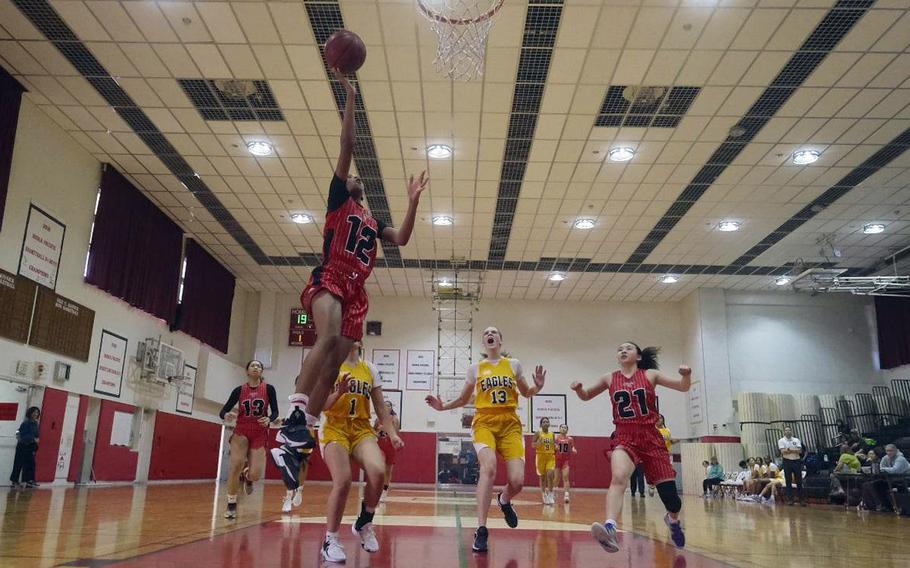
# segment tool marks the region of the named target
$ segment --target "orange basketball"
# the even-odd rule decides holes
[[[366,56],[366,48],[364,43],[358,35],[348,30],[339,29],[329,37],[325,44],[324,55],[329,68],[337,68],[344,73],[351,73],[357,71],[364,63]]]

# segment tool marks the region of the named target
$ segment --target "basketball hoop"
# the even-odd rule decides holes
[[[453,79],[467,81],[483,74],[487,39],[504,0],[418,0],[419,11],[429,20],[431,29],[438,37],[437,53],[434,62],[437,71],[445,74]]]

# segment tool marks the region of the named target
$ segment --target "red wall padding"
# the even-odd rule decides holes
[[[39,450],[36,455],[36,481],[49,483],[55,480],[57,458],[59,454],[60,444],[68,394],[64,391],[46,387],[41,408],[41,416],[39,428]]]
[[[156,416],[149,472],[149,480],[166,480],[215,479],[217,475],[219,448],[222,425],[158,411]]]
[[[84,436],[85,422],[88,410],[89,398],[87,395],[80,395],[79,404],[72,450],[68,477],[68,481],[73,482],[77,482],[82,465],[84,448]]]
[[[93,461],[93,468],[96,481],[135,481],[139,453],[131,451],[127,446],[110,446],[114,412],[116,411],[134,413],[136,408],[130,405],[108,400],[102,400]]]

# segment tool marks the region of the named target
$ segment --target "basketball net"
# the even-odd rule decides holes
[[[418,0],[419,11],[429,20],[431,29],[438,37],[437,53],[434,62],[436,70],[456,80],[468,81],[483,74],[487,39],[504,0]]]

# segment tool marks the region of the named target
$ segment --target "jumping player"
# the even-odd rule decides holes
[[[691,384],[691,369],[686,366],[679,366],[679,379],[672,378],[658,371],[657,356],[659,349],[652,347],[641,349],[632,341],[618,345],[617,358],[621,368],[600,378],[595,385],[587,389],[578,382],[573,382],[571,386],[581,400],[587,401],[608,390],[612,401],[615,430],[615,447],[611,457],[612,478],[607,501],[607,518],[604,524],[596,523],[592,524],[592,534],[605,550],[616,553],[619,549],[615,521],[622,509],[623,497],[636,463],[641,463],[648,481],[656,486],[659,495],[667,510],[664,519],[670,530],[673,543],[681,549],[686,542],[679,518],[682,503],[677,493],[675,482],[675,471],[672,467],[663,437],[655,426],[659,415],[656,404],[655,386],[659,385],[683,392],[688,391]]]
[[[382,424],[377,416],[373,426],[379,437],[379,446],[383,453],[385,458],[385,473],[383,491],[381,501],[384,501],[389,492],[392,473],[395,464],[397,451],[386,431],[382,429]],[[390,414],[395,425],[396,431],[400,431],[400,421],[396,413],[392,402],[386,399],[385,404]]]
[[[299,507],[302,503],[302,498],[303,486],[306,480],[308,472],[308,465],[314,450],[313,448],[301,449],[297,450],[300,457],[300,462],[298,478],[298,485],[295,489],[287,488],[285,496],[282,505],[282,513],[290,513],[294,507]]]
[[[325,416],[319,437],[322,454],[333,480],[333,485],[328,499],[326,536],[322,548],[322,557],[328,562],[345,562],[346,556],[338,534],[352,480],[350,461],[352,457],[360,463],[365,473],[366,483],[360,513],[352,528],[352,532],[359,536],[363,549],[369,553],[378,552],[379,546],[372,522],[382,492],[385,466],[383,454],[377,443],[377,438],[370,419],[370,403],[373,407],[393,446],[399,450],[404,444],[398,435],[396,426],[383,399],[380,376],[377,369],[370,363],[360,358],[360,341],[354,343],[338,372],[335,391],[327,398]]]
[[[488,327],[481,333],[486,356],[481,362],[470,365],[463,390],[457,399],[447,403],[432,395],[426,397],[427,404],[439,412],[466,406],[474,396],[476,412],[472,425],[474,446],[480,467],[476,498],[477,504],[478,527],[472,548],[476,552],[487,552],[488,531],[486,524],[491,501],[496,470],[496,453],[506,461],[508,484],[498,495],[497,502],[509,527],[514,528],[518,526],[518,518],[510,502],[523,489],[525,449],[521,422],[517,412],[519,394],[528,398],[539,392],[544,385],[546,372],[539,364],[535,369],[532,387],[527,384],[520,361],[501,354],[502,335],[496,327]]]
[[[328,207],[324,231],[323,264],[315,269],[301,297],[302,305],[313,317],[317,333],[317,341],[304,363],[295,383],[295,393],[289,397],[291,405],[287,421],[277,436],[282,451],[271,453],[290,488],[300,484],[295,479],[301,457],[292,450],[302,447],[314,447],[316,442],[307,426],[315,426],[338,372],[354,342],[361,339],[369,301],[363,285],[374,267],[378,240],[404,247],[409,242],[413,229],[420,196],[430,181],[423,172],[416,181],[412,175],[407,186],[408,209],[400,229],[391,227],[373,217],[363,204],[364,184],[360,178],[349,174],[355,143],[355,110],[356,90],[337,68],[334,75],[347,93],[342,128],[340,154],[329,190]]]
[[[578,452],[574,445],[574,439],[568,435],[568,426],[564,424],[560,426],[559,433],[556,437],[556,468],[557,474],[561,480],[564,490],[564,503],[570,503],[570,469],[572,456]],[[558,479],[555,488],[560,484]]]
[[[277,396],[274,387],[264,381],[262,376],[263,366],[259,360],[252,360],[246,366],[247,382],[235,388],[219,414],[222,420],[230,421],[236,418],[236,425],[230,440],[230,473],[228,479],[227,509],[224,518],[235,519],[237,515],[237,495],[240,482],[244,483],[246,495],[253,492],[253,483],[262,477],[265,466],[265,450],[268,438],[269,423],[278,418]],[[232,410],[238,406],[236,413]],[[265,414],[268,406],[269,413]]]
[[[554,433],[549,431],[550,422],[548,418],[544,417],[540,421],[540,428],[535,434],[533,441],[535,447],[536,461],[536,470],[539,477],[543,504],[548,505],[555,505],[555,497],[554,493],[555,485],[556,462],[555,458],[556,442]]]

